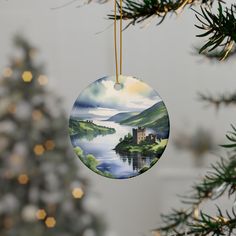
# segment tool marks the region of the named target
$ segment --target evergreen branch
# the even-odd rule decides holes
[[[196,17],[200,23],[200,25],[195,25],[198,29],[206,31],[196,36],[199,37],[208,37],[207,42],[200,48],[199,53],[206,55],[211,58],[220,57],[221,60],[225,60],[229,55],[235,51],[236,35],[236,4],[232,4],[230,8],[226,7],[223,8],[222,3],[225,4],[225,2],[221,0],[160,0],[142,0],[138,1],[134,0],[124,0],[122,8],[122,15],[124,20],[128,20],[129,22],[126,28],[132,25],[143,22],[148,19],[150,19],[154,16],[159,18],[157,25],[161,24],[165,19],[168,14],[172,13],[176,13],[182,10],[187,6],[191,7],[196,4],[201,5],[201,13],[193,9],[196,13]],[[219,6],[218,9],[217,14],[212,13],[211,8],[214,2],[218,1]],[[221,48],[220,52],[214,54],[210,53],[217,48]],[[109,19],[114,20],[114,14],[108,15]],[[119,13],[121,13],[121,7],[117,1]],[[118,13],[117,19],[121,19],[121,14]]]
[[[134,0],[124,0],[122,8],[122,15],[124,20],[128,20],[130,21],[127,27],[131,25],[131,24],[136,25],[134,24],[142,22],[154,16],[160,18],[158,25],[161,24],[169,13],[175,13],[183,9],[187,6],[191,7],[192,5],[196,4],[212,6],[213,2],[217,0],[162,0],[142,0],[138,1]],[[114,19],[114,15],[112,14],[113,15],[108,15],[109,19]],[[117,4],[119,9],[119,12],[121,12],[121,7],[118,2]],[[117,19],[118,19],[122,18],[120,14],[118,14]],[[222,0],[218,0],[217,1],[221,1]]]
[[[218,13],[216,14],[212,13],[211,10],[201,7],[201,13],[194,10],[196,13],[196,17],[202,25],[196,25],[196,27],[206,32],[203,33],[196,36],[198,37],[208,37],[207,42],[203,45],[199,51],[199,53],[206,52],[204,51],[210,52],[218,48],[222,48],[221,53],[221,60],[224,60],[229,54],[233,52],[235,48],[236,36],[236,5],[232,4],[230,8],[223,9],[222,5],[219,1]]]
[[[220,145],[235,152],[228,160],[222,158],[214,165],[212,165],[212,170],[206,174],[202,181],[194,185],[192,189],[193,193],[190,197],[184,197],[183,203],[187,204],[191,204],[187,210],[172,210],[172,212],[166,215],[160,215],[164,224],[165,225],[153,231],[157,231],[163,233],[160,235],[174,235],[178,236],[193,235],[203,235],[201,236],[210,235],[230,235],[236,227],[236,214],[233,206],[231,215],[227,210],[225,216],[222,213],[222,212],[218,206],[218,215],[215,217],[209,215],[198,210],[201,204],[204,200],[211,199],[211,200],[219,198],[227,191],[229,197],[236,193],[236,157],[235,153],[236,143],[236,127],[232,126],[232,131],[227,134],[226,136],[230,143],[225,145]]]
[[[196,220],[195,221],[195,222],[188,225],[190,227],[190,231],[187,231],[186,235],[192,235],[190,234],[197,235],[203,235],[201,236],[208,235],[230,235],[235,228],[236,226],[236,215],[233,207],[231,216],[227,210],[226,212],[226,216],[223,215],[222,212],[218,206],[218,215],[215,217],[209,215],[201,211],[200,214],[200,219]]]
[[[236,228],[236,214],[233,206],[231,215],[227,210],[225,216],[222,212],[217,206],[218,212],[217,216],[211,216],[201,211],[200,211],[199,215],[195,213],[194,209],[189,211],[181,211],[173,210],[173,212],[168,215],[162,215],[162,219],[166,226],[155,229],[154,232],[159,232],[163,235],[170,236],[170,235],[174,236],[199,235],[205,236],[206,235],[231,235],[232,231]]]
[[[194,52],[192,53],[194,56],[199,55],[203,56],[204,59],[209,59],[210,62],[214,62],[214,61],[218,63],[219,61],[220,59],[221,61],[222,55],[222,51],[217,49],[210,52],[204,51],[200,54],[199,53],[200,48],[198,47],[194,47]],[[235,57],[236,53],[236,48],[234,48],[224,61],[225,62],[231,58]]]
[[[207,199],[216,199],[220,197],[228,190],[228,195],[230,196],[235,193],[236,183],[236,163],[235,156],[232,156],[229,161],[227,161],[223,158],[218,162],[214,165],[212,165],[212,171],[211,171],[206,175],[202,181],[202,182],[196,184],[192,187],[193,193],[190,197],[184,197],[182,202],[188,204],[199,204],[203,201]]]
[[[165,226],[152,230],[155,231],[165,232],[166,235],[169,235],[169,233],[174,233],[172,232],[179,234],[179,232],[183,230],[186,224],[189,224],[191,219],[192,219],[193,212],[192,209],[184,210],[180,210],[172,209],[172,211],[170,214],[166,215],[162,214],[161,216],[162,220],[165,225]]]
[[[192,187],[194,194],[188,198],[184,198],[188,200],[183,200],[184,203],[189,203],[193,204],[198,205],[207,198],[216,199],[223,195],[228,188],[228,197],[235,193],[236,189],[236,163],[235,154],[234,154],[227,160],[223,158],[215,164],[211,165],[212,170],[206,174],[202,182],[196,184]],[[236,130],[235,126],[231,125],[233,131],[226,133],[226,137],[230,142],[229,144],[219,145],[222,147],[235,150],[236,146]]]
[[[227,133],[229,134],[226,134],[226,138],[231,142],[229,144],[221,145],[222,147],[227,148],[233,148],[235,151],[236,145],[236,127],[233,125],[231,125],[233,131]]]
[[[219,108],[220,105],[227,105],[225,106],[231,105],[235,105],[236,103],[236,92],[234,92],[234,93],[226,95],[224,95],[224,94],[217,97],[214,97],[210,95],[200,94],[200,99],[209,103],[209,104],[213,104],[217,108]]]

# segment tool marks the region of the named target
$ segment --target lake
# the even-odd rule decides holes
[[[139,174],[139,170],[146,166],[150,166],[151,161],[155,157],[149,157],[141,155],[142,154],[122,155],[117,153],[113,150],[118,143],[120,138],[122,138],[129,133],[133,134],[132,133],[132,127],[128,126],[123,126],[117,123],[111,121],[93,120],[95,124],[113,128],[115,127],[116,133],[103,136],[98,136],[91,140],[84,139],[79,139],[77,135],[71,135],[71,139],[73,147],[79,146],[83,150],[85,154],[92,154],[99,161],[99,165],[96,167],[101,171],[106,171],[112,174],[116,178],[126,178],[133,177]],[[147,130],[147,134],[152,132],[151,130]]]

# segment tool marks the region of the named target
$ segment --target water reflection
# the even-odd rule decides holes
[[[122,160],[124,164],[127,164],[132,167],[132,169],[134,172],[135,173],[142,169],[145,166],[150,166],[150,164],[153,158],[151,157],[144,157],[144,156],[140,154],[124,155],[118,154],[120,155],[120,159]]]
[[[103,136],[98,136],[91,139],[84,138],[82,139],[77,135],[71,135],[71,140],[74,147],[79,146],[83,151],[85,155],[92,154],[99,162],[97,169],[103,172],[108,172],[116,178],[127,178],[132,177],[138,175],[140,170],[144,167],[149,167],[154,157],[146,156],[139,154],[123,154],[117,153],[113,148],[118,144],[120,137],[125,137],[123,136],[132,131],[132,127],[122,126],[118,124],[113,122],[103,121],[96,121],[97,124],[106,126],[111,127],[116,129],[116,133]]]

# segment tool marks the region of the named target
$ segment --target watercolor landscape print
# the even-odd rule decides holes
[[[105,77],[98,80],[87,87],[80,95],[75,102],[72,110],[69,122],[69,132],[74,151],[83,163],[89,168],[96,173],[109,178],[120,179],[125,179],[140,175],[152,167],[158,161],[165,149],[168,141],[169,133],[169,119],[166,107],[158,93],[141,80],[130,76],[121,76],[120,81],[123,87],[119,90],[114,89],[115,77]]]

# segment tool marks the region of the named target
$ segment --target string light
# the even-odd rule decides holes
[[[31,82],[33,77],[32,73],[29,71],[24,71],[22,75],[22,78],[24,82]]]
[[[5,68],[3,73],[4,77],[7,77],[8,78],[12,76],[13,72],[11,68]]]
[[[45,222],[45,223],[48,228],[52,228],[56,226],[56,219],[53,217],[48,217]]]
[[[55,144],[53,140],[48,140],[45,142],[45,146],[47,150],[53,150],[55,148]]]
[[[32,116],[33,120],[37,121],[41,119],[42,119],[43,113],[39,110],[35,110],[32,112]]]
[[[82,189],[80,188],[74,188],[72,192],[73,197],[77,199],[81,199],[83,197],[84,193]]]
[[[23,185],[25,185],[29,182],[29,178],[26,174],[22,174],[18,176],[18,182]]]
[[[37,145],[35,145],[34,149],[34,153],[39,156],[43,154],[45,150],[43,146],[44,145],[39,144]]]
[[[43,86],[48,84],[48,78],[44,75],[40,75],[38,78],[38,83],[42,86]]]
[[[39,209],[36,214],[36,218],[39,220],[44,220],[46,218],[47,214],[45,210],[43,209]]]

